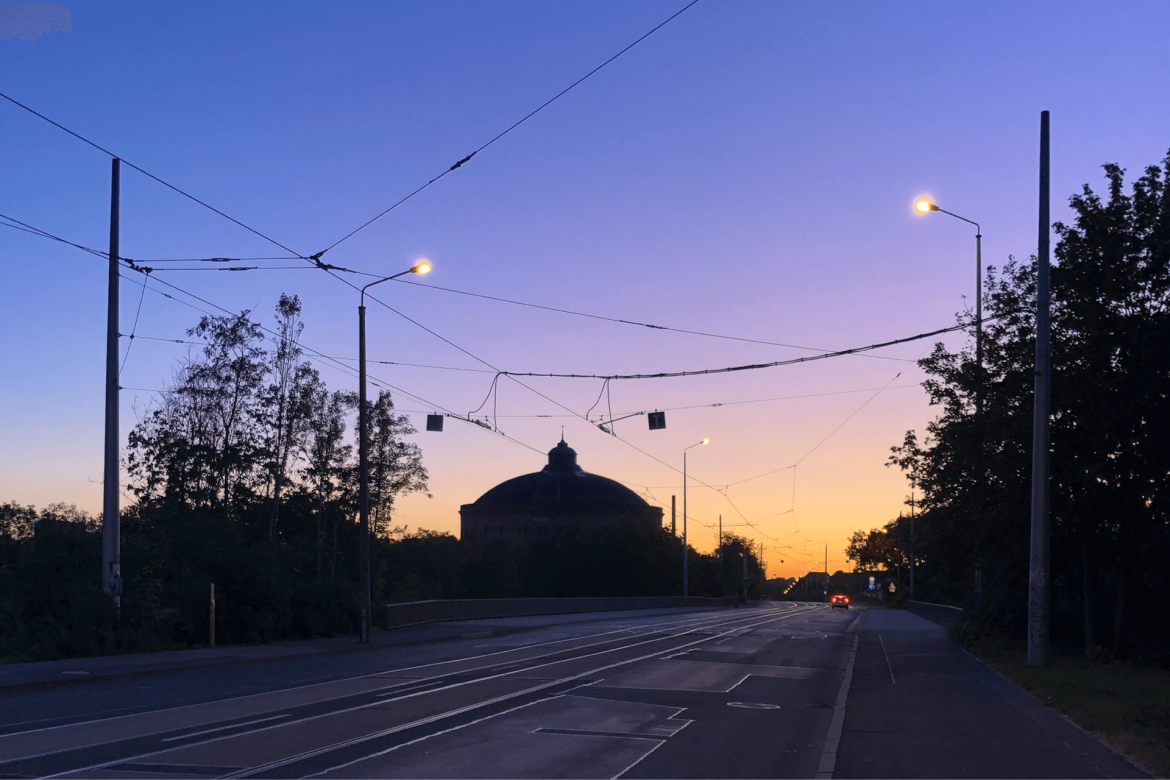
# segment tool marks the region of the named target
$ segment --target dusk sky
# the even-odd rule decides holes
[[[614,438],[583,418],[603,389],[599,379],[501,378],[492,396],[493,370],[607,375],[697,370],[780,360],[891,340],[951,326],[973,300],[975,229],[943,214],[915,215],[911,203],[920,194],[982,225],[985,267],[1036,250],[1039,116],[1051,110],[1053,219],[1068,220],[1067,198],[1087,182],[1100,191],[1102,163],[1117,162],[1134,178],[1170,150],[1166,2],[799,3],[702,0],[419,195],[326,253],[326,262],[386,276],[429,258],[428,285],[593,315],[772,344],[693,335],[532,308],[395,282],[374,289],[375,296],[447,341],[371,301],[367,314],[370,361],[370,376],[408,392],[394,400],[417,428],[432,492],[398,501],[397,523],[459,533],[459,508],[506,478],[541,469],[562,432],[586,470],[621,481],[669,513],[672,493],[682,507],[682,451],[706,436],[711,443],[688,451],[690,539],[702,551],[716,546],[715,524],[765,544],[770,577],[821,569],[827,544],[830,572],[843,568],[847,537],[896,518],[911,490],[903,474],[885,465],[891,447],[934,417],[915,363],[938,339],[800,365],[698,377],[613,381],[608,388],[614,416],[667,409],[667,429],[650,432],[644,415],[617,422]],[[444,171],[685,6],[687,2],[100,3],[74,1],[71,31],[0,41],[0,91],[303,255],[319,252]],[[100,513],[107,262],[84,251],[0,227],[0,500],[43,506],[61,501]],[[144,294],[137,276],[122,281],[121,330],[145,337],[181,340],[209,306],[186,293],[268,325],[281,292],[300,295],[307,347],[356,367],[358,294],[299,258],[235,263],[269,269],[230,273],[206,263],[151,263],[159,259],[288,257],[289,253],[127,167],[122,167],[121,254],[156,268]],[[0,100],[0,214],[98,250],[108,247],[110,157],[5,100]],[[140,338],[133,341],[121,378],[122,441],[169,381],[188,346]],[[442,434],[422,431],[429,411],[474,411],[509,437],[449,418]],[[316,361],[331,389],[357,389],[356,371]],[[953,349],[969,346],[967,333],[942,338]]]

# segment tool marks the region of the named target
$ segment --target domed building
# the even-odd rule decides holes
[[[586,472],[577,464],[577,453],[562,440],[548,454],[548,464],[540,471],[509,479],[489,490],[473,503],[461,506],[461,539],[472,542],[504,540],[511,544],[521,544],[572,530],[632,524],[662,525],[662,508],[651,506],[635,492],[613,480]]]

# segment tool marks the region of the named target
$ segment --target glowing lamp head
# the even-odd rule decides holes
[[[927,213],[933,210],[939,209],[927,198],[919,198],[915,203],[915,209],[920,213]]]
[[[422,260],[409,270],[413,273],[426,274],[432,269],[431,263],[427,260]]]
[[[710,440],[708,438],[704,438],[701,443],[704,445],[708,444]]]

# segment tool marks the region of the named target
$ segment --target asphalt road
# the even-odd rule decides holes
[[[458,640],[97,682],[78,687],[0,695],[0,777],[631,777],[1141,777],[1141,773],[948,642],[939,627],[913,615],[894,611],[831,610],[823,605],[780,603],[754,608],[583,616],[505,636],[494,636],[500,623],[460,624]]]

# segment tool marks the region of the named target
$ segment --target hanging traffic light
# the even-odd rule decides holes
[[[665,418],[665,412],[656,411],[648,413],[649,430],[654,430],[665,429],[666,425]]]
[[[428,414],[427,416],[426,431],[442,432],[443,430],[444,415],[438,414]]]

